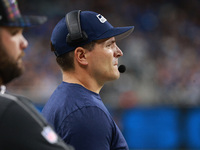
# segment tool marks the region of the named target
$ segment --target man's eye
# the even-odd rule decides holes
[[[15,35],[21,32],[22,30],[19,28],[14,28],[10,30],[11,35]]]
[[[20,30],[15,30],[11,31],[12,36],[13,35],[16,35],[19,31]]]
[[[107,44],[106,47],[109,47],[113,44]]]

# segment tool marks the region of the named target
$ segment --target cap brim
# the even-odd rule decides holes
[[[114,37],[117,39],[115,40],[120,40],[126,37],[132,33],[134,29],[134,26],[130,26],[126,27],[116,27],[109,30],[99,37],[98,39],[104,39]]]
[[[46,22],[47,21],[47,17],[43,16],[23,16],[21,17],[16,19],[12,21],[6,22],[5,21],[2,25],[14,27],[29,27],[37,25],[40,25]]]

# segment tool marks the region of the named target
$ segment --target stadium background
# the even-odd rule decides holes
[[[50,52],[50,38],[52,30],[56,23],[68,12],[75,9],[90,10],[100,13],[114,26],[122,26],[135,25],[135,30],[132,35],[117,44],[125,54],[120,60],[120,64],[125,64],[127,68],[126,72],[122,74],[119,80],[107,83],[102,90],[100,94],[104,102],[111,112],[122,131],[129,145],[130,149],[200,149],[200,57],[200,0],[139,0],[62,0],[37,0],[31,1],[19,0],[19,6],[24,14],[48,15],[48,22],[41,26],[29,29],[25,29],[24,35],[29,41],[29,46],[25,51],[27,56],[24,59],[26,67],[26,71],[23,76],[8,85],[8,91],[23,94],[33,100],[38,109],[41,109],[53,91],[62,80],[60,71],[56,63],[54,54]]]

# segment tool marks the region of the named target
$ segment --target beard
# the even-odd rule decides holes
[[[4,48],[2,43],[0,42],[1,47],[0,48],[0,58],[1,56],[0,61],[0,79],[2,83],[3,84],[5,85],[14,79],[20,76],[21,76],[24,71],[24,67],[21,61],[22,57],[24,54],[23,50],[21,54],[17,59],[17,60],[12,59],[6,52],[6,49]],[[21,62],[20,66],[19,63],[19,62]]]

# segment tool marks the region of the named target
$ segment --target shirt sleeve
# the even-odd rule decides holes
[[[62,123],[62,125],[59,130],[59,135],[63,138],[65,142],[73,146],[77,150],[110,150],[110,147],[112,139],[112,124],[109,118],[102,110],[97,107],[85,107],[83,108],[78,110],[69,115]]]
[[[26,149],[29,150],[71,150],[74,148],[69,147],[58,137],[57,141],[52,143],[50,142],[41,134],[44,129],[36,120],[34,117],[33,117],[24,109],[19,105],[16,102],[12,101],[7,107],[4,112],[1,116],[0,131],[0,149],[13,150],[13,149],[18,150]],[[52,131],[52,132],[46,132],[49,137],[50,139],[54,131],[53,130],[49,130]],[[38,114],[39,115],[34,115],[39,119],[44,119]],[[54,139],[56,135],[57,136],[55,132]]]

